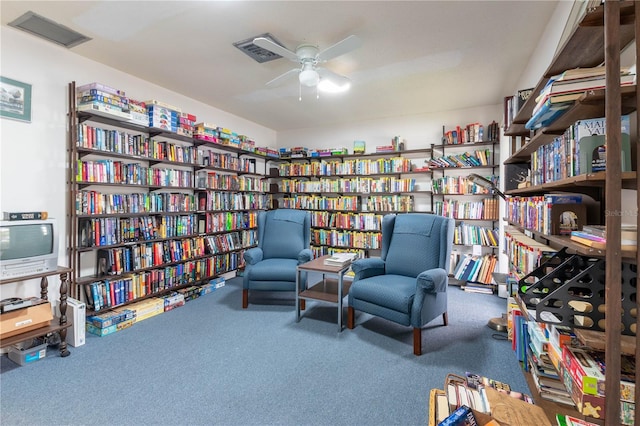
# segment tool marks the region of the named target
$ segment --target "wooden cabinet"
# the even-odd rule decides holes
[[[265,157],[239,148],[138,124],[101,113],[76,109],[75,82],[69,85],[70,110],[69,115],[69,246],[73,275],[71,279],[71,295],[85,301],[90,311],[99,311],[207,281],[215,277],[242,267],[244,250],[256,245],[257,211],[271,208],[271,200],[264,174]]]

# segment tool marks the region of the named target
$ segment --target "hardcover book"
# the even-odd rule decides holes
[[[605,141],[606,119],[603,117],[577,121],[574,126],[574,136],[576,148],[577,162],[577,174],[583,174],[606,170],[606,145]],[[629,116],[625,115],[621,117],[621,170],[624,172],[631,171],[630,125]]]

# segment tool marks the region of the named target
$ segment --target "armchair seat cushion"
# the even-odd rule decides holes
[[[250,268],[248,272],[248,279],[252,281],[285,281],[295,283],[296,277],[296,268],[298,263],[297,259],[271,258],[257,263]]]
[[[411,308],[416,290],[416,278],[400,275],[389,274],[385,275],[380,275],[353,282],[351,286],[349,292],[352,298],[370,303],[374,305],[383,306],[398,312],[406,313],[410,313]]]

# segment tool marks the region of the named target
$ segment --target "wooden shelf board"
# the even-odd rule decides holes
[[[555,245],[561,247],[566,247],[577,254],[585,256],[600,257],[604,257],[606,254],[606,250],[598,249],[584,245],[570,239],[570,236],[566,235],[550,235],[537,231],[521,227],[521,226],[515,223],[509,222],[509,225],[522,230],[530,232],[534,235],[549,241],[549,245]],[[636,259],[636,251],[623,250],[621,253],[622,259],[628,262],[635,263]]]
[[[21,333],[20,334],[4,338],[2,340],[0,347],[4,348],[20,342],[39,337],[70,327],[72,323],[68,323],[62,326],[60,324],[60,319],[57,317],[53,318],[48,325],[32,330]]]
[[[585,92],[580,99],[576,100],[573,106],[547,127],[538,130],[535,135],[531,137],[530,141],[511,156],[503,162],[506,164],[530,162],[530,155],[540,147],[550,143],[558,136],[563,134],[565,130],[578,120],[604,117],[605,113],[605,105],[604,100],[605,94],[605,90],[594,90]],[[635,111],[636,85],[631,86],[625,86],[621,88],[622,104],[622,114],[628,114]]]
[[[568,69],[578,68],[593,67],[600,65],[604,62],[605,43],[603,27],[604,23],[604,6],[598,6],[594,11],[586,15],[571,36],[557,52],[532,94],[514,118],[513,122],[517,124],[525,124],[531,116],[536,103],[535,99],[550,77],[557,75]],[[620,47],[626,47],[634,40],[634,27],[627,17],[633,17],[633,2],[626,2],[621,7],[621,15],[624,25],[620,25]]]
[[[332,303],[338,303],[338,279],[327,278],[322,281],[317,283],[311,287],[299,293],[300,298],[319,300]],[[344,279],[343,282],[343,297],[347,295],[352,281]]]
[[[584,174],[538,185],[537,185],[505,191],[506,195],[524,195],[562,189],[571,189],[577,186],[588,187],[604,187],[606,172],[599,172]],[[635,185],[636,171],[622,173],[623,187],[626,185],[632,189],[636,189]]]
[[[604,351],[605,349],[606,337],[604,332],[577,328],[573,331],[582,344],[596,350]],[[621,334],[620,339],[621,344],[620,349],[620,354],[635,356],[636,344],[636,339],[634,336],[622,335]]]

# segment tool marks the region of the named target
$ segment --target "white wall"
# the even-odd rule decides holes
[[[424,114],[381,118],[376,120],[353,122],[346,125],[323,128],[302,129],[278,132],[278,147],[287,147],[300,146],[318,148],[346,147],[352,152],[354,140],[364,140],[366,144],[366,153],[375,152],[375,146],[390,145],[393,136],[399,136],[406,140],[406,149],[417,149],[428,148],[432,144],[440,144],[444,125],[446,131],[472,123],[478,122],[486,126],[493,120],[501,123],[502,117],[502,105],[497,105],[484,107]]]
[[[191,99],[93,61],[84,58],[65,48],[4,26],[0,30],[0,75],[32,85],[32,121],[28,123],[0,118],[0,211],[46,211],[58,220],[61,230],[60,253],[60,265],[69,265],[66,249],[66,177],[68,162],[66,150],[67,138],[68,84],[73,81],[79,84],[98,82],[124,90],[129,97],[141,100],[155,99],[180,107],[185,111],[196,115],[199,121],[213,122],[253,138],[261,146],[276,146],[276,132],[270,129]],[[0,298],[39,295],[39,281],[32,280],[27,282],[0,286]],[[54,300],[59,297],[57,277],[50,277],[52,292],[49,297]]]

